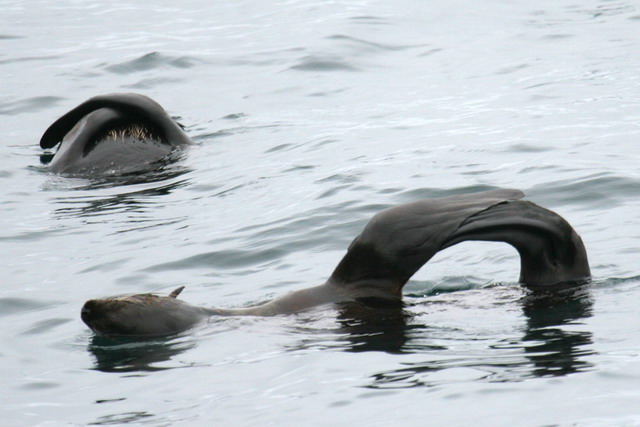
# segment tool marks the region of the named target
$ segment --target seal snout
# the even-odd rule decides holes
[[[90,322],[95,319],[96,313],[96,308],[97,304],[96,300],[88,300],[83,306],[81,310],[81,318],[86,324],[90,326]]]
[[[127,304],[123,304],[119,299],[108,298],[106,299],[96,299],[88,300],[83,306],[81,310],[81,318],[86,325],[95,332],[99,334],[117,334],[126,333],[128,320],[125,309],[123,313],[123,308],[126,308]]]
[[[93,299],[86,302],[83,306],[81,310],[81,318],[86,325],[95,330],[97,326],[105,321],[108,314],[105,307],[104,300],[99,300]]]

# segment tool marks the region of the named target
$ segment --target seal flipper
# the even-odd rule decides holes
[[[65,114],[53,123],[44,133],[40,141],[41,148],[45,149],[52,148],[64,139],[65,135],[84,117],[96,110],[103,108],[108,108],[120,112],[133,123],[140,122],[151,129],[161,137],[161,142],[173,146],[191,144],[190,140],[175,121],[171,118],[159,104],[145,96],[133,93],[114,94],[102,95],[91,98]]]
[[[568,282],[583,282],[590,279],[590,271],[585,247],[581,239],[569,223],[556,213],[527,201],[516,201],[496,205],[467,218],[449,239],[442,245],[443,249],[464,241],[474,240],[506,242],[516,248],[520,256],[521,263],[520,282],[531,287],[548,286]]]
[[[402,288],[413,274],[415,273],[451,240],[452,236],[468,218],[501,203],[521,199],[525,195],[518,190],[500,189],[483,192],[419,201],[387,209],[375,215],[351,244],[347,252],[332,274],[328,282],[350,297],[357,299],[372,298],[400,302]]]

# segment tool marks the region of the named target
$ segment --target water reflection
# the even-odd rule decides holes
[[[132,338],[113,338],[98,336],[93,336],[87,350],[94,355],[95,361],[93,369],[105,372],[128,372],[155,371],[175,368],[177,366],[160,366],[161,362],[166,362],[178,355],[190,349],[195,347],[196,343],[194,339],[187,337],[162,338],[143,340]]]
[[[173,165],[168,166],[145,172],[139,172],[116,176],[95,178],[90,180],[84,185],[75,187],[74,190],[87,191],[119,187],[124,187],[136,185],[143,185],[147,184],[158,183],[176,178],[191,171],[189,168]]]
[[[568,330],[565,326],[573,324],[577,320],[592,316],[592,309],[593,303],[589,285],[584,285],[576,288],[531,292],[522,299],[522,308],[527,320],[527,326],[523,339],[524,350],[528,359],[533,363],[532,376],[540,377],[551,376],[562,376],[588,369],[594,365],[586,361],[584,357],[595,353],[589,347],[593,342],[592,333],[587,331]]]
[[[167,184],[145,189],[106,195],[87,195],[58,197],[54,201],[63,206],[54,210],[55,216],[64,217],[85,217],[94,216],[115,211],[142,211],[153,202],[148,198],[168,195],[177,189],[188,185],[190,180],[182,179]],[[162,182],[179,176],[186,172],[181,170],[164,173],[145,174],[141,176],[119,177],[115,179],[95,181],[86,186],[80,187],[75,190],[96,190],[105,185],[112,186],[121,185],[148,184],[156,182]]]
[[[415,324],[409,311],[399,307],[382,309],[370,308],[361,304],[352,304],[341,307],[338,319],[341,327],[335,331],[345,336],[341,339],[347,342],[343,349],[350,352],[379,351],[396,354],[403,353],[425,354],[429,359],[421,362],[403,363],[402,368],[373,374],[369,387],[382,388],[433,386],[458,380],[519,381],[533,377],[562,376],[590,369],[593,365],[584,358],[594,353],[592,332],[576,329],[571,325],[581,325],[579,320],[592,316],[592,300],[589,285],[578,287],[535,292],[529,291],[518,301],[511,301],[506,304],[519,304],[526,319],[524,334],[520,337],[491,335],[470,337],[463,331],[455,330],[448,331]],[[437,380],[432,378],[430,374],[442,371]]]
[[[113,425],[135,423],[143,423],[152,421],[149,418],[156,416],[144,411],[135,411],[109,415],[99,417],[96,421],[90,423],[90,425]]]
[[[337,328],[319,330],[316,339],[307,339],[312,330],[306,327],[301,329],[306,338],[291,350],[295,351],[312,346],[317,348],[318,344],[329,349],[339,348],[348,352],[383,352],[393,354],[413,354],[425,359],[420,361],[403,361],[401,368],[374,373],[368,387],[384,388],[431,387],[441,384],[472,379],[476,381],[507,382],[520,381],[534,377],[563,376],[588,370],[594,365],[585,359],[594,353],[592,332],[586,331],[580,320],[592,316],[593,303],[589,285],[575,288],[549,291],[524,291],[524,296],[498,304],[498,310],[519,306],[526,320],[521,335],[488,332],[483,335],[473,335],[473,326],[467,330],[429,326],[415,319],[411,307],[397,306],[373,306],[359,302],[338,305]],[[161,364],[194,347],[196,340],[189,335],[172,338],[145,340],[122,338],[118,339],[94,336],[88,348],[95,358],[95,369],[105,372],[133,372],[169,369],[176,367]],[[332,335],[327,344],[327,331]],[[335,347],[337,335],[339,346]],[[436,378],[432,375],[439,372]]]
[[[407,320],[411,317],[410,313],[404,310],[402,306],[380,307],[374,307],[358,302],[341,304],[337,319],[340,326],[337,332],[344,335],[348,343],[345,350],[354,352],[375,351],[382,351],[392,353],[402,353],[408,339],[408,332]]]

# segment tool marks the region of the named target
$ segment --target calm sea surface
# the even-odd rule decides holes
[[[539,1],[229,1],[0,1],[0,274],[0,424],[15,426],[112,424],[179,425],[336,425],[640,426],[640,171],[640,5],[633,0]],[[407,306],[403,313],[351,313],[347,308],[321,307],[290,317],[217,319],[177,338],[143,342],[117,342],[95,338],[79,319],[80,308],[88,298],[134,292],[166,293],[185,284],[184,300],[206,306],[245,306],[324,281],[373,212],[399,203],[497,187],[520,188],[530,199],[563,215],[581,234],[589,252],[594,280],[590,286],[553,295],[531,295],[517,284],[519,262],[515,249],[496,243],[466,243],[440,253],[404,288]],[[40,163],[39,137],[52,121],[90,96],[114,92],[140,92],[155,99],[183,124],[196,143],[173,165],[142,180],[89,180],[52,176]]]

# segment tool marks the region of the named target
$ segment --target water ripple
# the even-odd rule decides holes
[[[0,316],[5,316],[10,315],[16,313],[33,311],[40,310],[46,307],[53,305],[51,302],[43,302],[32,299],[19,298],[11,297],[0,298]]]
[[[288,69],[309,72],[328,72],[347,71],[352,72],[359,71],[359,69],[340,58],[334,55],[308,55],[299,60],[298,64],[292,66]]]
[[[270,249],[246,251],[228,250],[224,250],[200,254],[192,256],[173,262],[166,262],[148,267],[141,271],[156,272],[181,270],[196,269],[210,269],[214,268],[223,269],[229,269],[244,268],[256,265],[264,265],[272,261],[282,259],[287,252],[275,248]],[[243,274],[248,274],[248,271]]]
[[[640,196],[640,178],[614,175],[607,172],[599,172],[577,179],[569,179],[549,182],[531,187],[526,193],[531,197],[537,197],[544,198],[545,203],[552,203],[558,206],[565,204],[580,206],[584,209],[592,209],[605,204],[610,207],[622,205],[631,200],[637,200]]]
[[[184,69],[193,67],[197,63],[201,61],[193,57],[183,56],[177,57],[171,56],[157,52],[152,52],[134,59],[116,64],[100,66],[110,72],[123,75],[162,68],[175,68]]]
[[[61,101],[63,98],[52,96],[39,96],[26,99],[22,99],[17,101],[0,103],[0,115],[16,115],[21,113],[37,111],[47,109]]]
[[[425,44],[417,44],[407,45],[393,44],[374,42],[342,34],[336,34],[327,37],[327,39],[346,43],[354,45],[359,51],[365,50],[378,51],[399,51],[417,48],[422,48],[426,46]]]

